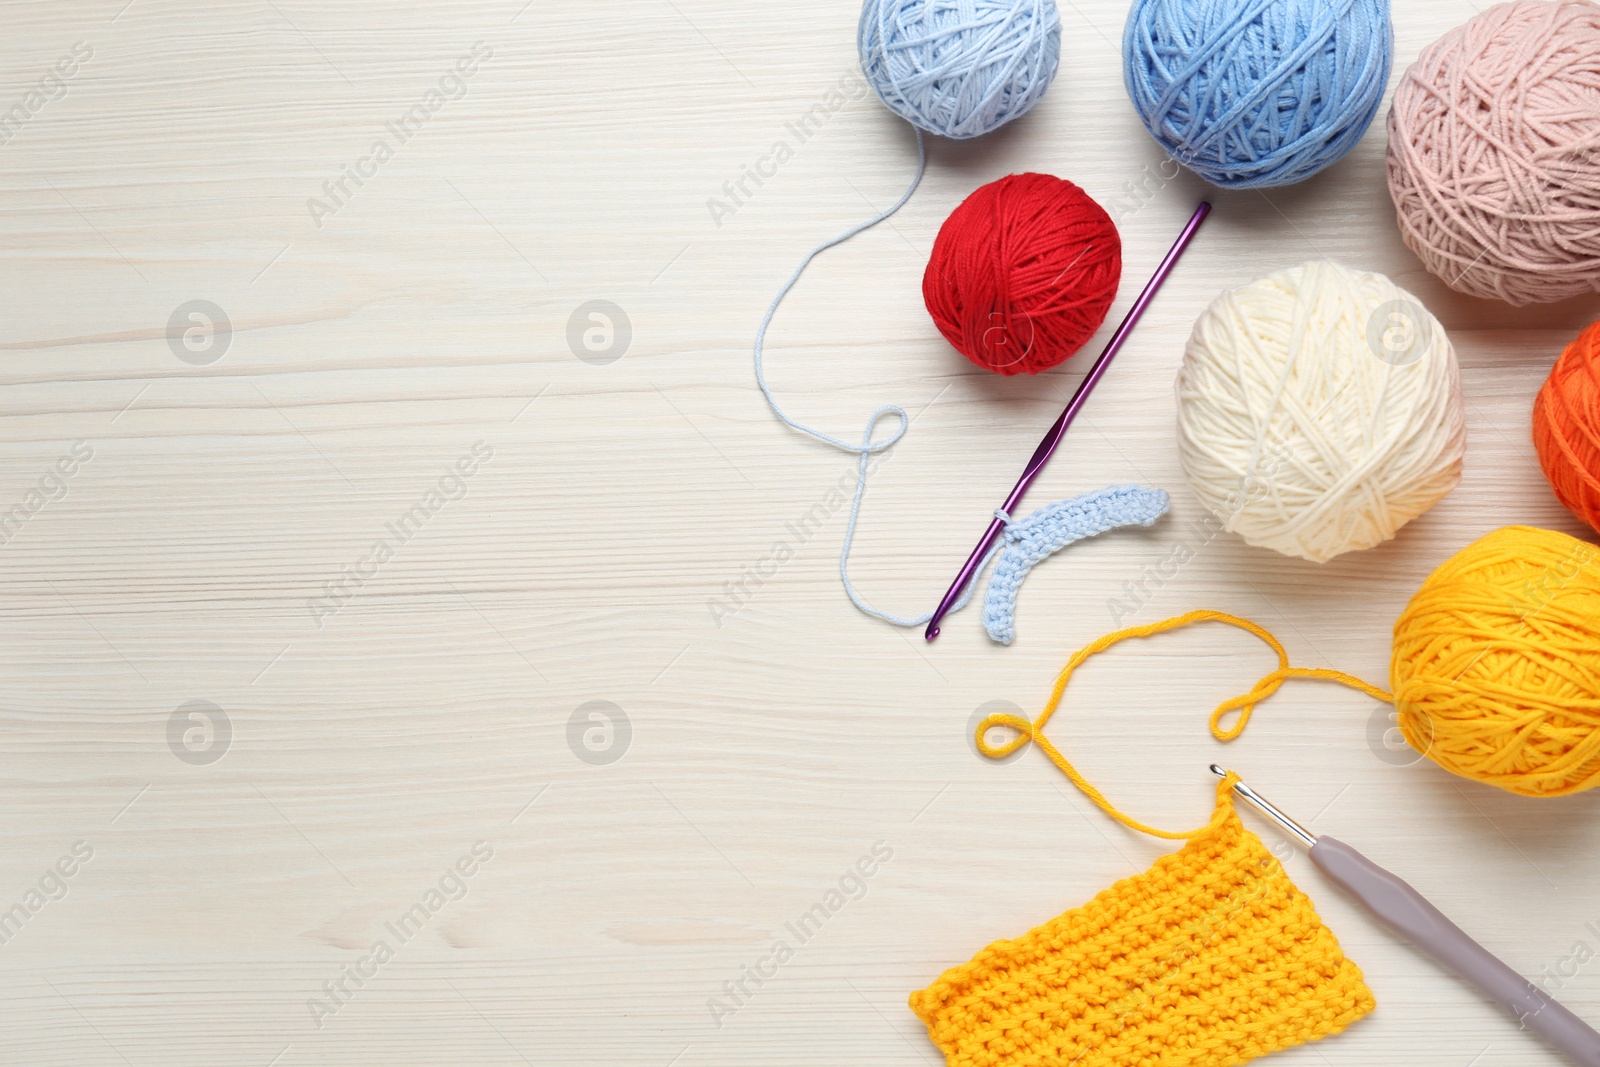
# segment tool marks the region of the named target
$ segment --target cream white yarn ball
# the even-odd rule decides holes
[[[1380,544],[1451,491],[1460,480],[1465,448],[1464,414],[1455,353],[1442,327],[1421,302],[1381,274],[1353,270],[1330,261],[1314,261],[1273,273],[1218,297],[1196,321],[1178,377],[1178,433],[1183,469],[1195,493],[1227,529],[1252,544],[1317,562]]]

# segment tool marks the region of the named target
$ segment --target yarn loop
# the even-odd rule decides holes
[[[1217,741],[1231,742],[1243,732],[1257,704],[1274,694],[1286,681],[1294,678],[1335,681],[1387,703],[1391,695],[1352,675],[1328,669],[1291,667],[1287,652],[1275,636],[1254,622],[1219,611],[1197,610],[1158,622],[1127,628],[1102,636],[1075,652],[1059,674],[1050,697],[1040,715],[1033,721],[1006,713],[992,713],[976,726],[975,741],[980,752],[990,759],[1001,759],[1032,741],[1097,806],[1123,825],[1145,834],[1171,840],[1188,840],[1215,830],[1227,813],[1217,811],[1206,825],[1191,831],[1168,831],[1149,826],[1123,813],[1086,779],[1044,735],[1043,730],[1058,709],[1071,678],[1084,661],[1128,639],[1147,637],[1202,622],[1221,622],[1252,634],[1268,645],[1277,657],[1278,667],[1261,678],[1249,691],[1220,703],[1211,714],[1210,729]],[[1007,726],[1016,734],[1001,745],[991,745],[985,734],[996,726]],[[1235,710],[1240,713],[1231,726],[1223,726],[1224,717]]]
[[[1293,667],[1282,644],[1260,625],[1222,612],[1202,610],[1104,635],[1075,652],[1061,671],[1046,706],[1035,720],[1004,713],[989,714],[974,730],[975,747],[988,758],[1001,759],[1032,742],[1099,808],[1133,830],[1167,839],[1193,839],[1216,829],[1218,816],[1198,830],[1174,832],[1151,827],[1123,813],[1086,779],[1043,733],[1076,670],[1091,657],[1119,643],[1204,622],[1222,622],[1255,635],[1274,651],[1279,664],[1245,692],[1220,703],[1210,714],[1211,734],[1224,743],[1240,736],[1257,706],[1293,678],[1332,680],[1396,707],[1398,725],[1408,744],[1450,773],[1525,796],[1563,796],[1600,786],[1600,547],[1548,530],[1512,526],[1495,531],[1464,548],[1426,578],[1395,623],[1390,672],[1392,694],[1342,671]],[[987,732],[1003,725],[1015,734],[1000,745],[989,742]]]

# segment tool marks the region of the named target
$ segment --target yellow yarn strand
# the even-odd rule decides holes
[[[1219,786],[1219,803],[1207,825],[1187,832],[1165,831],[1140,822],[1120,811],[1068,761],[1043,733],[1045,727],[1058,708],[1072,675],[1087,659],[1127,639],[1150,636],[1201,622],[1216,621],[1250,632],[1272,648],[1278,659],[1278,668],[1262,677],[1249,692],[1221,702],[1210,716],[1210,731],[1220,742],[1232,741],[1242,733],[1258,703],[1272,695],[1290,678],[1322,679],[1349,686],[1385,703],[1393,702],[1389,693],[1354,676],[1335,670],[1291,667],[1284,646],[1268,630],[1248,620],[1218,611],[1198,610],[1159,622],[1128,628],[1104,636],[1075,652],[1060,673],[1045,708],[1034,721],[1005,713],[991,714],[976,727],[975,740],[980,752],[992,759],[1003,758],[1030,741],[1034,742],[1077,787],[1102,810],[1128,828],[1163,839],[1187,840],[1215,830],[1231,815],[1231,785],[1237,778],[1232,775]],[[1007,726],[1017,733],[1002,745],[991,745],[986,738],[987,731],[998,726]],[[1224,728],[1221,720],[1235,709],[1240,713],[1232,726]]]

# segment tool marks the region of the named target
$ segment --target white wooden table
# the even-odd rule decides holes
[[[753,386],[749,346],[763,307],[804,249],[895,199],[915,162],[910,131],[869,97],[847,103],[731,215],[707,207],[855,66],[852,1],[369,2],[7,3],[0,107],[25,107],[0,149],[5,417],[0,420],[0,508],[22,508],[0,550],[3,747],[0,910],[23,906],[0,947],[0,1063],[36,1065],[937,1064],[905,997],[994,938],[1020,934],[1160,855],[1093,809],[1038,753],[992,765],[966,739],[976,712],[999,700],[1035,712],[1067,654],[1115,625],[1109,603],[1188,543],[1194,560],[1154,582],[1126,623],[1208,606],[1247,615],[1278,631],[1297,661],[1385,679],[1391,621],[1431,567],[1477,535],[1514,521],[1581,533],[1539,476],[1527,429],[1531,399],[1560,346],[1600,311],[1592,302],[1514,311],[1449,294],[1401,246],[1384,189],[1381,123],[1348,160],[1304,186],[1271,193],[1210,193],[1188,174],[1167,180],[1120,87],[1121,0],[1066,1],[1062,75],[1035,113],[979,143],[935,144],[925,184],[900,216],[819,261],[777,319],[772,382],[797,416],[848,437],[884,401],[921,413],[869,492],[854,572],[869,599],[901,613],[928,609],[1089,360],[1028,381],[977,372],[937,337],[918,286],[938,224],[978,183],[1028,168],[1073,178],[1119,215],[1128,269],[1115,320],[1202,194],[1218,210],[1029,500],[1034,504],[1125,481],[1171,490],[1173,513],[1155,528],[1084,543],[1042,565],[1022,592],[1016,645],[991,645],[970,609],[933,646],[855,613],[834,573],[853,461],[781,428]],[[1302,683],[1278,696],[1231,749],[1209,739],[1205,714],[1272,664],[1251,638],[1214,627],[1119,650],[1083,670],[1053,736],[1119,803],[1158,825],[1195,825],[1208,809],[1213,759],[1237,767],[1282,806],[1403,873],[1487,945],[1591,1019],[1600,1019],[1600,794],[1537,803],[1468,784],[1368,743],[1377,705],[1345,690]],[[1174,451],[1172,381],[1190,322],[1219,289],[1319,255],[1392,274],[1442,317],[1458,345],[1471,420],[1469,466],[1460,489],[1391,544],[1319,567],[1203,535]],[[1540,1065],[1560,1062],[1477,996],[1378,928],[1298,856],[1288,868],[1369,978],[1380,1008],[1335,1041],[1278,1055],[1276,1064]],[[1456,0],[1398,0],[1398,64],[1469,13]],[[872,876],[802,945],[785,930],[877,847]],[[714,1007],[783,938],[795,952],[731,1012]],[[615,332],[583,336],[589,301],[610,301]],[[819,503],[832,515],[808,538],[787,531]]]

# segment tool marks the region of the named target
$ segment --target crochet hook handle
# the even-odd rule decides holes
[[[1010,514],[1054,453],[1069,426],[1140,318],[1190,243],[1211,209],[1210,203],[1201,202],[1087,373],[1065,408],[1037,447],[1000,510],[1004,514]],[[996,515],[931,616],[925,631],[925,639],[932,642],[940,633],[939,623],[961,596],[1006,525],[1005,520]]]
[[[1314,864],[1393,929],[1470,982],[1510,1012],[1524,1028],[1531,1030],[1583,1067],[1600,1067],[1600,1033],[1475,941],[1406,882],[1342,842],[1322,834],[1308,852]]]
[[[1474,985],[1512,1014],[1522,1027],[1535,1032],[1582,1067],[1600,1067],[1600,1034],[1469,936],[1409,884],[1337,839],[1313,834],[1237,779],[1232,790],[1296,839],[1309,846],[1311,862],[1393,930]],[[1228,773],[1215,763],[1209,769],[1222,778]]]

